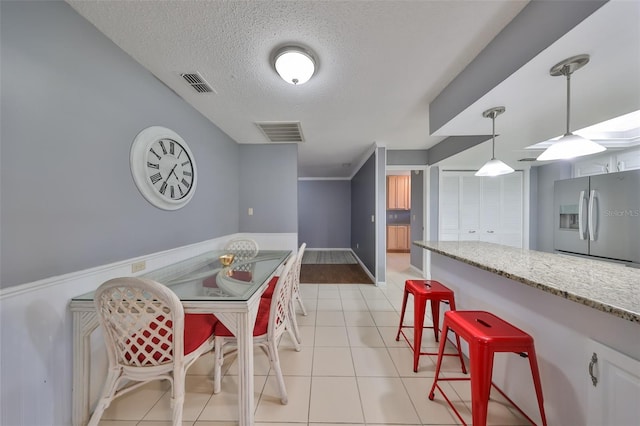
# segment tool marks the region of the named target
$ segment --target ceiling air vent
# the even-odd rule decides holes
[[[520,162],[533,162],[537,160],[537,158],[535,157],[527,157],[529,158],[524,158],[517,160]]]
[[[197,71],[192,73],[184,73],[180,74],[184,79],[192,88],[199,93],[216,93],[213,89],[202,77]]]
[[[300,122],[257,122],[256,124],[265,136],[270,142],[281,143],[299,143],[304,142]]]

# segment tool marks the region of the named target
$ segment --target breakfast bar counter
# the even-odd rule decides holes
[[[440,282],[454,291],[457,310],[481,310],[490,312],[530,334],[534,339],[541,376],[548,424],[574,425],[635,424],[640,412],[640,322],[640,270],[615,263],[560,254],[548,253],[481,242],[414,241],[413,244],[429,251],[425,277]],[[504,354],[494,362],[493,381],[536,421],[536,397],[532,390],[530,373],[514,355]],[[463,352],[469,352],[463,341]]]
[[[455,242],[433,241],[415,241],[415,245],[521,283],[616,316],[640,324],[640,269],[630,268],[621,264],[574,256],[523,249],[489,243],[472,241]]]

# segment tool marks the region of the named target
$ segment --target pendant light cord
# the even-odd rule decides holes
[[[495,124],[496,112],[493,112],[491,116],[492,118],[492,160],[495,159]]]
[[[566,94],[567,92],[566,122],[566,131],[565,136],[571,134],[570,129],[570,84],[571,70],[569,66],[568,65],[564,67],[563,72],[566,76],[567,82],[567,87]]]

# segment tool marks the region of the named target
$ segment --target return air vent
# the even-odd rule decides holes
[[[191,73],[184,73],[180,74],[184,79],[196,92],[201,93],[216,93],[213,89],[202,77],[199,73],[195,72]]]
[[[257,122],[256,124],[268,140],[275,143],[300,143],[305,141],[301,129],[300,122]]]
[[[520,162],[533,162],[537,160],[537,158],[535,157],[526,157],[528,158],[524,158],[517,160]]]

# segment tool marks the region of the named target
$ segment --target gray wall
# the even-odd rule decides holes
[[[306,242],[308,248],[351,248],[351,182],[347,180],[300,180],[298,184],[298,233],[299,244]]]
[[[539,167],[532,167],[529,171],[529,246],[528,248],[532,250],[538,250],[538,199],[539,195],[538,190],[538,171]]]
[[[240,232],[296,233],[298,229],[297,190],[297,144],[271,144],[269,145],[240,145]],[[253,215],[248,215],[248,208],[253,208]]]
[[[424,171],[420,170],[411,171],[411,216],[410,241],[423,240],[424,230],[424,198],[426,193],[424,189]],[[424,268],[422,262],[424,249],[411,244],[410,247],[410,261],[411,265],[420,270]]]
[[[429,213],[428,218],[429,240],[436,241],[439,239],[439,228],[438,224],[439,218],[439,166],[433,166],[429,168],[429,184],[430,202],[427,208]]]
[[[378,283],[382,283],[386,282],[386,248],[387,244],[386,239],[386,201],[387,197],[386,178],[386,147],[376,147],[375,152],[375,172],[373,182],[374,182],[376,198],[374,201],[375,205],[375,230],[376,234],[375,255],[375,271],[374,275]]]
[[[241,231],[274,232],[293,232],[297,229],[295,154],[286,149],[270,146],[278,154],[269,157],[269,165],[256,158],[254,148],[240,149],[236,143],[182,100],[63,2],[4,2],[0,3],[1,77],[0,244],[2,249],[0,282],[3,288],[185,245]],[[141,196],[133,182],[129,165],[129,148],[136,134],[150,125],[162,125],[174,130],[186,140],[194,154],[199,176],[195,195],[188,205],[178,211],[165,211],[154,207]],[[260,221],[239,224],[240,193],[243,201],[255,203]],[[252,169],[267,174],[268,179],[251,173]],[[264,207],[278,203],[277,209]]]
[[[386,162],[387,165],[407,165],[411,166],[422,165],[426,165],[428,158],[428,153],[426,149],[424,150],[386,150],[387,157]]]
[[[553,230],[554,226],[553,195],[554,182],[558,180],[571,178],[571,163],[560,161],[558,162],[537,167],[537,192],[538,194],[535,213],[537,218],[537,235],[531,235],[530,239],[536,239],[536,250],[553,252]]]
[[[357,255],[371,273],[375,274],[376,237],[375,239],[376,223],[371,221],[371,216],[374,216],[376,212],[376,187],[375,183],[376,173],[376,157],[374,152],[351,180],[351,248]]]

